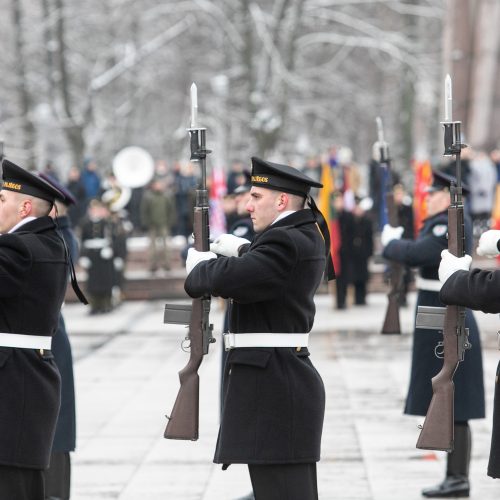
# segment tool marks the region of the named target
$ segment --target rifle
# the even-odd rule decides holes
[[[400,298],[403,286],[404,266],[400,263],[396,262],[392,262],[390,266],[390,289],[388,293],[388,303],[384,321],[381,332],[383,334],[401,334],[400,320],[399,317]],[[384,139],[382,119],[378,116],[376,120],[378,132],[378,140],[380,151],[380,165],[385,165],[384,177],[385,207],[388,223],[393,227],[399,226],[399,218],[398,209],[394,200],[391,171],[391,162],[388,152],[388,146]]]
[[[163,436],[168,439],[197,440],[199,435],[199,378],[198,371],[204,355],[208,353],[210,343],[216,342],[212,335],[213,326],[209,321],[209,317],[211,297],[207,295],[192,300],[192,305],[165,304],[164,323],[189,325],[188,334],[182,343],[189,342],[190,357],[186,366],[179,372],[180,388],[171,413]],[[196,194],[196,201],[194,209],[194,248],[199,251],[209,251],[209,212],[208,193],[206,183],[206,155],[210,153],[206,148],[206,129],[201,127],[197,126],[197,89],[194,82],[191,87],[191,126],[188,130],[190,138],[191,161],[199,163],[201,171],[201,179]]]
[[[416,327],[443,330],[443,341],[438,343],[435,349],[435,355],[443,360],[443,366],[439,373],[432,379],[433,394],[421,432],[416,445],[420,449],[440,450],[451,452],[454,447],[454,387],[453,378],[459,363],[464,359],[465,350],[471,348],[468,338],[468,330],[465,326],[465,308],[461,306],[432,307],[418,307],[416,322]],[[448,210],[448,251],[456,256],[463,257],[465,250],[464,211],[462,196],[461,171],[461,151],[466,145],[461,143],[461,121],[451,121],[451,77],[447,75],[445,84],[446,94],[445,120],[442,124],[444,128],[444,143],[445,149],[444,156],[455,156],[456,176],[456,184],[452,182],[450,188],[451,201]]]

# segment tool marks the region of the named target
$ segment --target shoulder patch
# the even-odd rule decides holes
[[[247,227],[243,225],[235,228],[232,233],[235,236],[239,237],[243,237],[247,235],[249,231],[248,227]]]
[[[448,227],[446,224],[438,224],[434,226],[432,230],[433,235],[437,237],[441,237],[447,233]]]

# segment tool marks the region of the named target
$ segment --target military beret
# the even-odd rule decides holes
[[[59,190],[38,176],[20,167],[7,159],[3,159],[2,164],[2,178],[3,180],[2,189],[29,195],[46,200],[52,203],[58,198],[62,196]]]
[[[299,195],[306,197],[312,187],[320,188],[323,187],[321,183],[315,181],[296,169],[292,167],[263,160],[256,157],[252,157],[251,185],[257,186]]]

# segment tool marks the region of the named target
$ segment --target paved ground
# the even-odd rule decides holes
[[[127,302],[108,315],[89,316],[84,306],[73,304],[66,305],[64,312],[75,356],[78,426],[78,449],[73,455],[72,500],[220,500],[237,498],[251,491],[246,466],[233,465],[225,472],[211,462],[217,433],[220,357],[220,342],[214,345],[201,366],[200,439],[196,442],[163,440],[165,416],[171,409],[178,389],[177,372],[186,364],[188,355],[179,348],[185,332],[182,328],[162,324],[164,302]],[[415,445],[422,419],[401,415],[409,372],[414,295],[410,297],[410,306],[402,310],[403,335],[391,336],[379,334],[387,297],[372,293],[368,306],[339,311],[332,308],[332,296],[317,296],[318,309],[311,348],[313,361],[324,378],[327,394],[322,457],[318,467],[320,498],[348,500],[419,500],[421,488],[439,482],[444,472],[444,453],[416,450]],[[496,315],[477,314],[482,331],[488,418],[472,423],[474,445],[471,475],[473,499],[487,500],[500,498],[500,482],[487,477],[486,470],[490,439],[493,384],[499,353],[496,347],[496,331],[500,322]],[[212,317],[216,332],[220,332],[223,306],[214,300]]]

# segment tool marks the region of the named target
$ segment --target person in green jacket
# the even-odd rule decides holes
[[[160,267],[166,270],[170,270],[170,252],[168,246],[167,239],[171,233],[171,228],[176,216],[176,209],[171,197],[167,191],[166,186],[162,180],[158,179],[154,179],[151,183],[149,189],[142,198],[140,210],[141,216],[141,225],[147,230],[150,240],[150,268],[151,272],[156,272]]]

